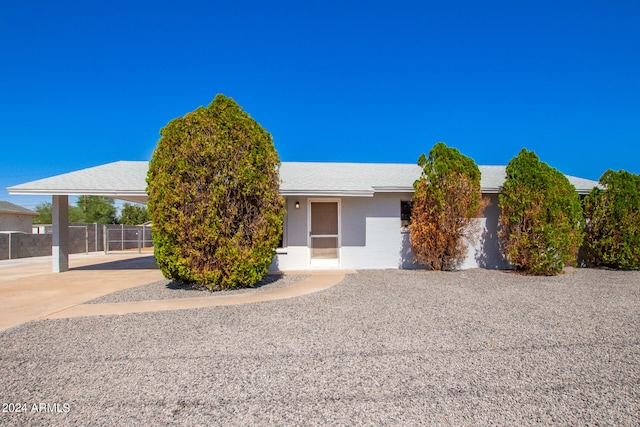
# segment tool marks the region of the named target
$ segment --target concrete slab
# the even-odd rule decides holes
[[[141,255],[137,254],[95,254],[70,257],[70,271],[62,273],[51,273],[51,257],[43,257],[36,259],[30,264],[23,260],[2,261],[0,267],[0,330],[4,330],[28,321],[41,318],[47,315],[85,302],[113,292],[161,280],[163,276],[157,266],[153,255]]]
[[[94,253],[70,256],[70,270],[63,273],[50,273],[51,257],[0,261],[0,330],[4,330],[32,320],[157,311],[251,303],[294,297],[324,290],[342,281],[345,274],[354,272],[343,270],[309,271],[304,273],[311,275],[307,279],[288,287],[236,295],[215,294],[207,297],[169,300],[108,304],[83,304],[88,301],[118,291],[147,284],[164,279],[152,254],[123,253],[113,254]]]

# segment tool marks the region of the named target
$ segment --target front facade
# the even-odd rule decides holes
[[[399,268],[406,264],[408,255],[403,248],[406,232],[401,223],[401,204],[411,200],[413,192],[413,182],[420,176],[420,168],[416,165],[335,163],[308,163],[286,162],[281,165],[281,193],[285,196],[287,212],[282,247],[278,249],[271,269],[288,270],[338,268],[352,269]]]
[[[403,242],[406,238],[407,231],[402,229],[400,215],[401,201],[411,200],[411,195],[404,193],[382,193],[367,197],[309,197],[299,196],[286,198],[287,214],[285,220],[283,244],[278,250],[271,269],[291,270],[323,268],[370,269],[379,268],[398,268],[408,261],[409,254],[403,252]]]
[[[413,261],[407,218],[410,214],[408,207],[413,195],[413,182],[420,178],[421,170],[417,165],[395,164],[300,163],[283,163],[281,170],[281,192],[286,198],[287,213],[281,247],[277,251],[271,269],[280,271],[334,268],[355,269],[422,268]],[[482,193],[490,201],[481,218],[477,219],[477,235],[468,244],[467,256],[460,266],[461,269],[476,268],[505,269],[511,267],[502,255],[498,234],[499,209],[498,196],[506,175],[504,166],[480,166]],[[598,182],[573,177],[568,177],[579,193],[586,195]]]
[[[280,169],[280,191],[286,200],[286,215],[282,243],[277,251],[270,269],[283,271],[317,269],[370,269],[419,268],[414,264],[407,225],[409,203],[413,195],[413,183],[420,177],[421,167],[410,164],[314,163],[298,162],[283,162]],[[147,203],[146,186],[147,162],[116,162],[8,188],[11,194],[53,194],[54,231],[52,252],[54,271],[64,271],[68,266],[68,228],[66,223],[68,196],[89,194],[106,196],[139,203]],[[504,166],[479,166],[482,176],[481,183],[482,193],[491,200],[482,217],[478,219],[478,235],[470,245],[466,258],[459,268],[508,268],[509,264],[502,257],[497,233],[499,215],[498,196],[506,175]],[[587,194],[598,182],[572,177],[568,177],[580,194]]]
[[[286,197],[287,214],[285,219],[283,245],[277,249],[271,269],[280,271],[295,270],[340,268],[345,269],[412,269],[421,267],[413,262],[409,231],[403,218],[403,203],[410,201],[413,193],[380,193],[370,197]],[[489,204],[483,217],[478,219],[478,234],[475,242],[470,242],[466,259],[460,264],[461,269],[476,268],[504,269],[510,267],[502,255],[497,232],[499,213],[497,194],[488,194]]]

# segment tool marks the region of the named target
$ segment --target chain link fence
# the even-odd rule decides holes
[[[118,251],[126,251],[137,250],[139,254],[145,249],[152,248],[153,244],[151,234],[151,228],[146,225],[135,226],[121,225],[106,225],[103,234],[104,244],[104,250],[106,254]]]

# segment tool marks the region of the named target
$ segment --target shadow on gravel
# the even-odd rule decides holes
[[[158,269],[158,267],[154,255],[141,255],[137,257],[123,260],[119,260],[71,268],[70,270],[89,271],[112,270],[126,270],[149,269]]]
[[[263,278],[260,282],[252,286],[237,288],[226,290],[215,290],[211,291],[204,287],[193,284],[183,283],[175,281],[169,281],[166,285],[166,289],[176,290],[180,290],[200,292],[204,291],[214,293],[223,293],[235,290],[248,289],[258,289],[267,285],[274,283],[283,278],[284,275],[280,273],[274,274],[269,274]]]

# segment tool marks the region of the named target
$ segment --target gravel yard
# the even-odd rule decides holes
[[[211,292],[205,288],[177,283],[166,279],[141,286],[127,289],[97,298],[86,303],[98,304],[99,303],[112,303],[129,302],[151,300],[161,300],[183,298],[198,298],[210,296],[214,297],[222,295],[239,295],[253,292],[286,287],[301,281],[308,277],[307,275],[294,275],[270,274],[252,288],[244,288],[229,290],[222,292]]]
[[[472,270],[449,273],[394,270],[359,271],[331,289],[301,297],[261,303],[164,312],[30,322],[0,334],[1,402],[0,425],[414,425],[640,425],[640,273],[587,269],[572,269],[558,277],[526,277],[511,272]],[[141,298],[146,288],[151,296],[154,284],[136,288],[137,295],[116,298]],[[15,413],[16,403],[28,412]]]

